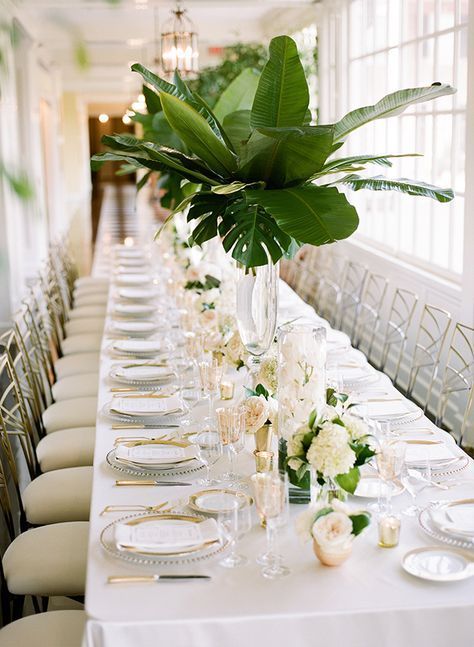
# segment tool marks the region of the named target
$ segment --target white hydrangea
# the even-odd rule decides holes
[[[326,422],[321,427],[319,434],[313,440],[307,454],[307,460],[317,471],[327,478],[334,478],[340,474],[344,474],[350,471],[353,466],[356,459],[356,455],[349,445],[349,435],[346,429],[341,425],[330,422]]]
[[[349,433],[352,440],[358,440],[368,435],[369,431],[367,424],[360,418],[351,414],[347,413],[341,417],[343,422]]]
[[[287,447],[287,456],[292,457],[288,462],[289,467],[295,470],[299,468],[303,461],[305,455],[303,445],[303,438],[306,432],[304,431],[300,431],[295,434],[288,440]]]
[[[264,386],[272,394],[276,392],[278,384],[278,364],[277,357],[272,355],[263,360],[260,366],[256,381]]]

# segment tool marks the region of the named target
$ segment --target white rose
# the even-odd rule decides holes
[[[218,318],[216,311],[213,309],[207,309],[200,313],[200,322],[203,327],[213,327],[217,326],[217,322]]]
[[[312,537],[316,540],[320,547],[328,551],[343,550],[353,541],[352,528],[352,521],[344,512],[331,512],[318,518],[314,523],[312,527]]]
[[[267,401],[269,409],[268,418],[274,425],[277,423],[278,417],[278,401],[274,398],[270,396]]]
[[[349,435],[346,429],[338,424],[327,422],[322,425],[318,435],[313,440],[307,454],[308,462],[319,472],[325,477],[333,478],[341,474],[346,474],[354,465],[356,458],[355,453],[349,445]]]
[[[239,332],[236,330],[227,343],[225,351],[227,359],[231,364],[238,365],[240,361],[244,361],[245,355],[245,349],[242,344]]]
[[[312,528],[314,516],[316,511],[314,506],[308,506],[308,508],[298,515],[295,520],[295,528],[297,535],[302,543],[306,543],[311,540],[312,536]]]
[[[353,440],[358,440],[365,437],[369,434],[369,430],[367,424],[360,418],[356,416],[347,413],[342,416],[342,420],[350,435]]]
[[[258,429],[264,425],[268,418],[269,414],[269,408],[267,400],[262,396],[251,396],[244,401],[245,411],[245,423],[247,432],[251,433],[255,433]]]

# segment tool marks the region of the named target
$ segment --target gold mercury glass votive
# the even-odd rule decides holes
[[[390,515],[381,517],[378,522],[379,542],[379,547],[389,548],[397,546],[399,542],[401,523],[400,518],[394,515]]]
[[[255,450],[254,453],[256,468],[257,473],[270,472],[273,470],[273,461],[274,453],[270,451],[261,451]]]
[[[230,381],[222,381],[220,387],[220,396],[221,400],[229,400],[233,399],[234,395],[234,383]]]

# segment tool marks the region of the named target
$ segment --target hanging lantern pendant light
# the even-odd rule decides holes
[[[194,26],[186,14],[186,10],[177,5],[176,9],[172,11],[174,17],[167,23],[161,36],[161,55],[163,70],[166,74],[172,74],[177,69],[183,77],[195,75],[198,71],[198,43],[197,34],[194,30]]]

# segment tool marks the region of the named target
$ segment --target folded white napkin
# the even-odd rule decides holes
[[[405,457],[405,461],[408,463],[421,464],[427,462],[434,463],[441,461],[445,461],[452,460],[455,456],[448,445],[443,443],[430,445],[431,444],[417,444],[407,443],[407,448]]]
[[[151,313],[155,311],[155,306],[146,304],[123,304],[117,303],[114,309],[117,314],[124,315],[138,315]]]
[[[166,553],[174,550],[195,548],[205,543],[219,540],[219,530],[215,519],[210,519],[197,523],[191,521],[175,519],[165,519],[159,520],[155,519],[135,525],[131,525],[119,523],[115,525],[115,539],[117,547],[122,549],[131,548],[138,549],[143,552]]]
[[[151,288],[123,288],[119,290],[119,297],[126,299],[150,299],[156,296],[156,290],[150,287]]]
[[[119,340],[113,343],[113,349],[120,352],[139,353],[156,353],[161,351],[161,342],[158,340],[139,340],[129,339],[127,340]]]
[[[119,332],[153,332],[156,328],[156,323],[152,321],[132,321],[128,322],[112,322],[112,328]]]
[[[116,447],[115,455],[117,459],[127,461],[139,465],[170,465],[189,461],[198,457],[199,453],[199,449],[196,445],[192,444],[185,447],[156,443],[150,444],[136,445],[131,447],[124,444],[121,444]]]
[[[461,534],[472,535],[474,538],[474,504],[470,505],[451,507],[439,510],[434,509],[430,510],[430,516],[437,526],[443,530]]]
[[[117,279],[118,283],[125,285],[141,285],[149,283],[152,281],[151,275],[143,273],[121,273],[123,274],[118,274]]]
[[[409,406],[405,400],[399,401],[396,400],[392,401],[369,401],[367,404],[367,408],[368,416],[373,418],[393,416],[396,417],[410,412]]]
[[[126,379],[147,380],[152,380],[163,379],[170,377],[174,374],[170,367],[166,366],[159,366],[137,365],[138,366],[122,367],[116,368],[112,376],[121,377]]]
[[[175,395],[165,397],[152,396],[136,397],[114,397],[111,404],[111,411],[129,415],[137,415],[146,416],[163,415],[180,412],[183,408],[179,397]]]

